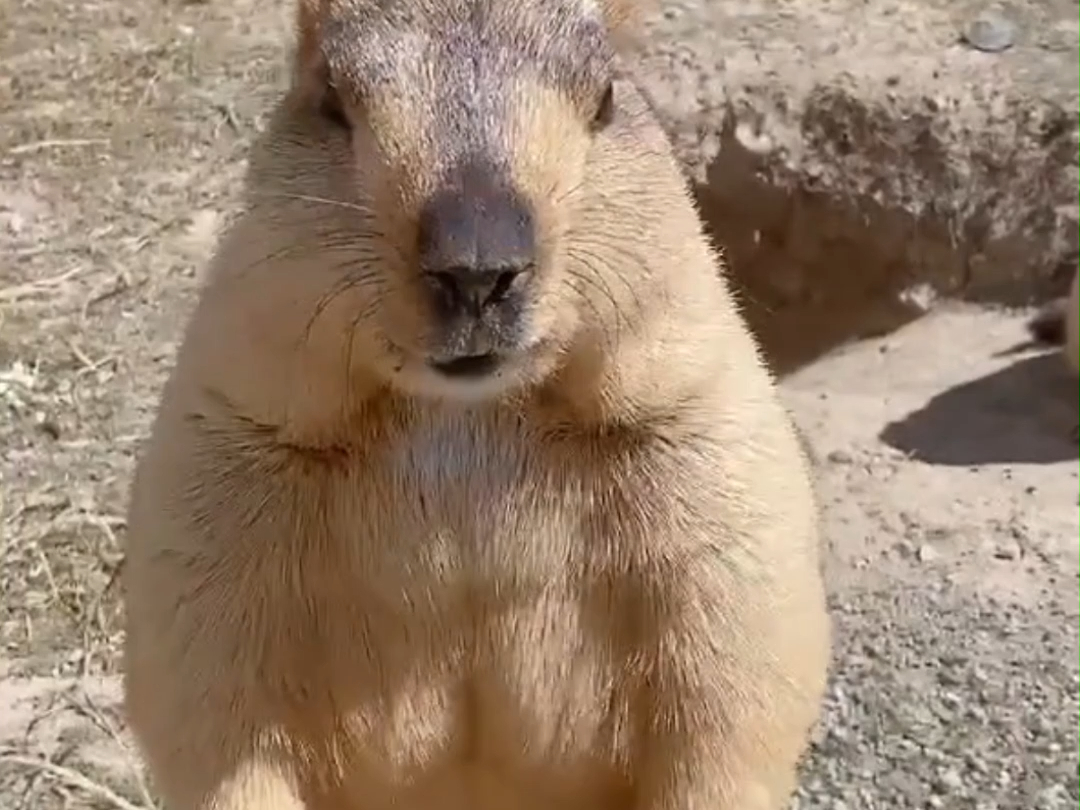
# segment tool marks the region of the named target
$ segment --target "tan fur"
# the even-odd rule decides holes
[[[394,40],[402,59],[383,90],[352,101],[353,135],[336,137],[314,113],[319,59],[359,65],[363,54],[333,53],[320,34],[368,4],[306,1],[296,82],[252,158],[246,210],[222,240],[135,475],[123,578],[127,613],[126,685],[129,719],[168,810],[778,810],[785,805],[824,688],[829,634],[819,571],[817,521],[808,475],[794,431],[723,282],[667,142],[634,87],[618,82],[614,123],[594,135],[582,124],[573,86],[554,95],[522,68],[504,85],[515,92],[498,126],[511,174],[538,208],[541,255],[524,353],[489,385],[442,384],[415,359],[430,329],[411,269],[411,218],[454,146],[433,136],[457,107],[439,109],[421,86],[394,86],[410,42]],[[444,32],[482,0],[445,0],[437,13],[423,0],[397,0]],[[579,0],[519,0],[494,31],[542,25],[551,7]],[[355,39],[380,48],[379,30],[363,26]],[[351,94],[348,76],[330,73]]]

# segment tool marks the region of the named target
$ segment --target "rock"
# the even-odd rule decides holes
[[[854,458],[850,452],[838,449],[829,452],[826,457],[828,462],[831,464],[840,465],[848,465],[854,463]]]
[[[924,544],[917,549],[917,556],[920,562],[926,563],[935,561],[940,556],[938,551],[932,546]]]
[[[953,793],[961,789],[964,784],[963,779],[959,771],[954,768],[946,768],[939,772],[933,786],[936,792],[940,794],[948,794]]]
[[[963,33],[963,40],[972,47],[983,52],[993,53],[1002,52],[1013,45],[1016,33],[1016,26],[1010,21],[999,14],[989,12],[985,12],[973,20]]]
[[[1019,544],[1010,540],[1001,540],[995,547],[993,556],[997,559],[1002,560],[1014,560],[1022,557],[1022,549]]]

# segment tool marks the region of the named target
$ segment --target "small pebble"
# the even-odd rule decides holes
[[[1006,50],[1014,44],[1016,32],[1016,27],[1012,22],[1000,15],[992,13],[983,13],[974,19],[963,33],[963,40],[969,45],[979,51],[990,53],[996,53]]]
[[[935,790],[941,795],[954,793],[965,785],[959,772],[954,768],[948,768],[940,771],[934,785]]]
[[[917,549],[917,555],[920,562],[931,562],[937,559],[939,555],[938,551],[931,546],[924,544]]]
[[[1003,560],[1013,560],[1022,557],[1022,550],[1018,544],[1006,541],[998,544],[994,550],[993,555],[996,559]]]

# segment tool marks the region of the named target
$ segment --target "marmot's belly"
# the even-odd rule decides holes
[[[342,719],[328,749],[342,757],[329,781],[338,785],[313,803],[312,810],[422,810],[506,810],[597,809],[625,805],[629,750],[627,701],[604,684],[612,683],[586,661],[549,659],[521,661],[525,667],[508,667],[494,675],[462,675],[441,684],[408,683],[384,705],[361,708]]]
[[[322,800],[313,800],[311,810],[445,809],[486,810],[558,808],[600,810],[626,794],[631,744],[629,712],[635,690],[628,679],[626,663],[607,659],[608,639],[582,615],[578,601],[554,597],[487,602],[479,613],[459,612],[453,603],[434,604],[369,625],[368,645],[330,651],[324,670],[330,700],[295,707],[298,724],[309,722],[311,708],[321,716],[311,728],[319,728],[313,751],[324,751],[327,761],[315,766],[312,783],[323,783]]]
[[[630,806],[632,792],[625,778],[599,763],[567,762],[546,768],[511,762],[466,762],[454,760],[435,764],[419,773],[409,782],[390,785],[378,779],[356,777],[339,790],[309,800],[310,810],[606,810],[623,810]]]

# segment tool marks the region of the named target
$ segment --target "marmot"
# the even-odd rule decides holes
[[[1066,362],[1073,373],[1080,374],[1080,309],[1080,274],[1074,273],[1068,295],[1053,299],[1038,310],[1028,323],[1028,330],[1035,340],[1052,345],[1060,345]]]
[[[300,0],[295,78],[251,156],[244,209],[223,235],[134,476],[123,576],[126,610],[125,690],[129,721],[167,810],[777,810],[786,804],[825,686],[829,641],[812,486],[790,421],[727,289],[669,143],[623,64],[634,10],[622,0]]]

